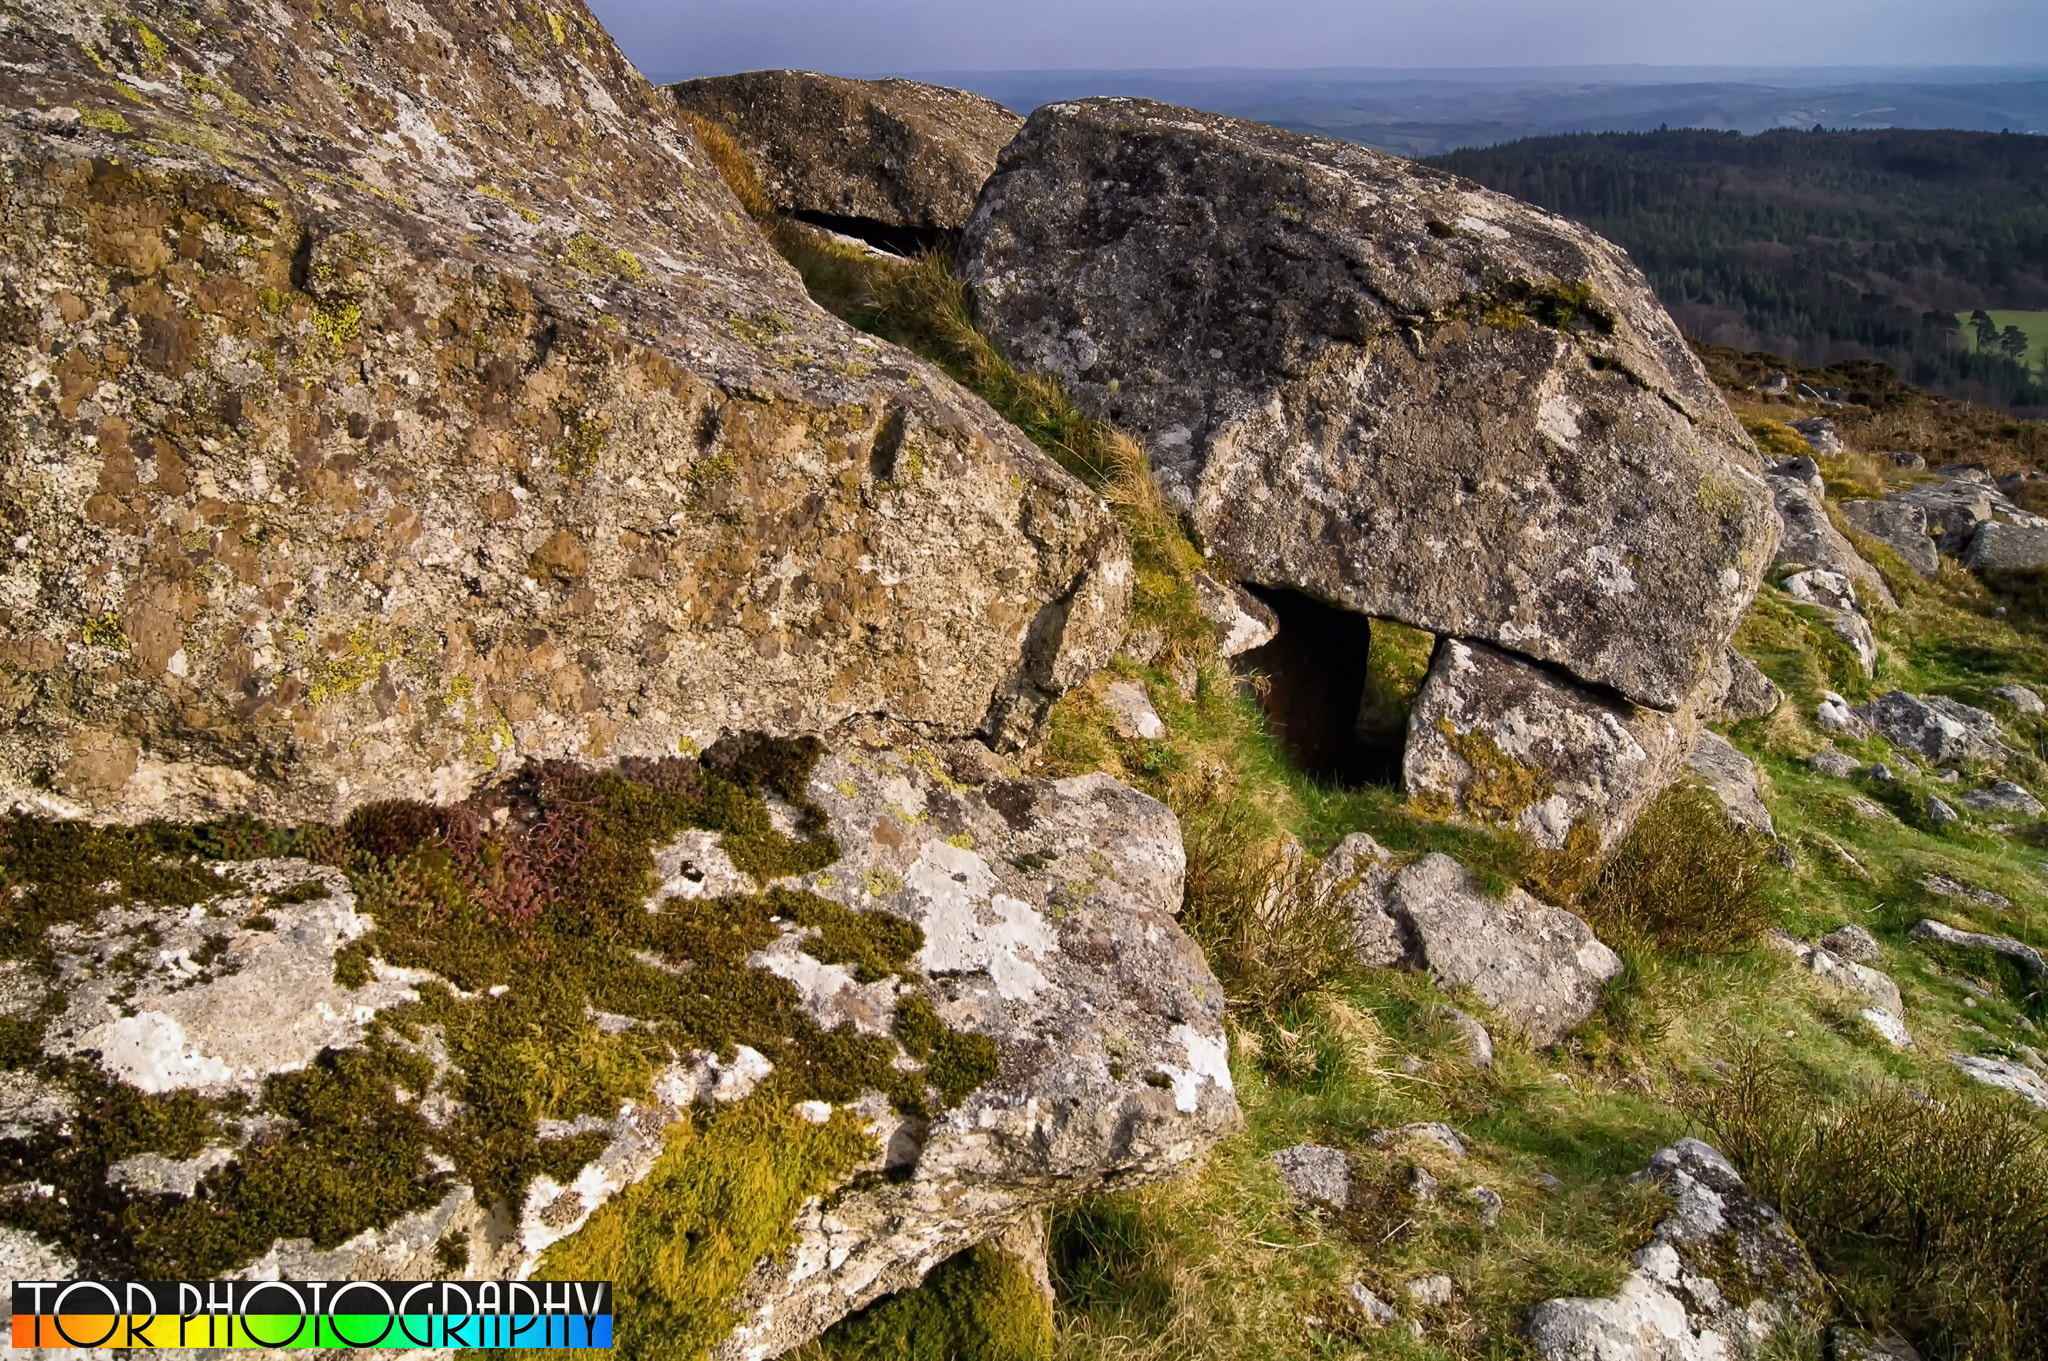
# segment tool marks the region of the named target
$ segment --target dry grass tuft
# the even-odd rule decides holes
[[[1753,1049],[1723,1086],[1695,1094],[1694,1104],[1716,1140],[1761,1197],[1779,1208],[1827,1273],[1846,1312],[1872,1330],[1897,1329],[1936,1354],[1982,1359],[2048,1356],[2048,1352],[2048,1139],[2015,1101],[1986,1098],[1933,1100],[1896,1086],[1877,1088],[1833,1106],[1819,1102],[1787,1067],[1769,1062]]]
[[[1751,946],[1775,921],[1765,882],[1768,840],[1729,821],[1711,792],[1686,783],[1666,791],[1639,820],[1582,903],[1582,914],[1605,941],[1649,944],[1679,955],[1705,956],[1735,952]]]

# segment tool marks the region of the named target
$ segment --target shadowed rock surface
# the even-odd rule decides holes
[[[1355,612],[1513,649],[1657,707],[1676,709],[1695,691],[1755,593],[1776,531],[1754,450],[1639,273],[1620,251],[1572,224],[1450,176],[1347,145],[1139,100],[1097,99],[1040,108],[1006,150],[968,228],[960,256],[981,322],[1013,362],[1060,376],[1088,408],[1121,424],[1145,443],[1161,486],[1215,555],[1244,581],[1302,591]]]
[[[666,88],[682,106],[730,129],[772,202],[782,211],[913,229],[958,230],[964,226],[1000,152],[1024,122],[995,101],[967,91],[900,79],[856,80],[797,70],[768,70],[679,82]]]
[[[0,574],[0,797],[108,819],[255,812],[282,820],[331,819],[380,797],[453,801],[515,756],[655,756],[733,729],[816,731],[855,713],[887,714],[947,734],[1026,735],[1050,698],[1110,658],[1127,620],[1129,560],[1109,510],[943,373],[826,317],[744,217],[665,97],[639,77],[580,3],[546,12],[505,3],[370,15],[221,2],[200,22],[153,0],[117,13],[62,0],[0,30],[0,152],[9,168],[0,260],[12,301],[0,355],[11,377],[0,432],[0,521],[16,549]]]

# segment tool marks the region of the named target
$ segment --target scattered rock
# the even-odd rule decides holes
[[[1897,822],[1896,817],[1887,809],[1871,800],[1858,796],[1851,796],[1848,801],[1851,808],[1858,816],[1870,821],[1889,822]]]
[[[1929,822],[1937,829],[1945,828],[1959,821],[1959,814],[1948,803],[1936,796],[1931,794],[1925,797],[1924,806]]]
[[[1884,957],[1881,945],[1869,931],[1859,924],[1849,923],[1821,937],[1818,945],[1845,960],[1861,964],[1872,964]]]
[[[2008,525],[1994,520],[1979,525],[1964,558],[1964,565],[1975,571],[2028,571],[2048,566],[2048,527]]]
[[[1939,553],[1929,530],[1925,507],[1892,500],[1852,500],[1840,503],[1839,510],[1851,526],[1891,548],[1908,567],[1928,581],[1939,576]]]
[[[1490,1229],[1497,1227],[1504,1211],[1504,1201],[1500,1194],[1489,1187],[1477,1186],[1469,1191],[1468,1198],[1476,1205],[1482,1227]]]
[[[795,70],[768,70],[686,81],[666,87],[680,105],[729,130],[776,208],[783,211],[921,230],[963,229],[1002,148],[1023,124],[1021,119],[994,101],[966,91],[900,79],[856,80]]]
[[[1926,470],[1928,466],[1926,458],[1917,452],[1895,451],[1886,455],[1897,469],[1910,472]]]
[[[1993,511],[1992,493],[1987,488],[1966,482],[1945,480],[1918,484],[1888,494],[1887,501],[1921,510],[1939,553],[1959,558],[1972,542],[1979,526],[1990,519]]]
[[[1873,674],[1877,655],[1877,643],[1872,625],[1857,603],[1855,592],[1847,577],[1835,572],[1819,569],[1807,569],[1784,578],[1778,585],[1792,598],[1819,611],[1828,621],[1833,631],[1854,650],[1865,676]]]
[[[1936,896],[1966,899],[1979,905],[2002,911],[2010,910],[2012,904],[2008,898],[1992,891],[1971,887],[1946,875],[1938,874],[1928,874],[1921,877],[1918,882],[1928,892]]]
[[[1689,1138],[1653,1158],[1649,1173],[1678,1203],[1647,1246],[1635,1253],[1632,1270],[1615,1295],[1602,1299],[1556,1299],[1538,1305],[1529,1318],[1529,1335],[1537,1353],[1548,1361],[1693,1361],[1757,1355],[1777,1329],[1824,1316],[1826,1304],[1824,1285],[1798,1241],[1773,1208],[1752,1196],[1732,1166],[1715,1149]]]
[[[557,41],[512,44],[538,14],[501,0],[351,29],[344,61],[307,11],[259,7],[195,31],[168,0],[136,0],[121,22],[169,35],[163,55],[104,60],[63,21],[9,30],[8,211],[0,247],[21,296],[53,300],[0,343],[7,373],[54,373],[8,400],[0,517],[10,528],[0,655],[12,675],[0,731],[0,802],[104,820],[263,818],[337,824],[363,803],[408,798],[446,805],[530,759],[658,758],[731,731],[816,732],[857,714],[885,714],[945,735],[1028,740],[1049,703],[1112,656],[1129,614],[1130,557],[1109,507],[938,368],[832,319],[746,217],[674,109],[580,8]],[[42,105],[113,110],[105,125],[52,122]]]
[[[1120,646],[1118,655],[1141,665],[1150,665],[1159,655],[1165,644],[1165,633],[1156,626],[1147,625],[1131,631]]]
[[[1395,1311],[1361,1283],[1353,1282],[1348,1288],[1352,1301],[1373,1328],[1383,1328],[1391,1325],[1398,1320]]]
[[[1867,1000],[1870,1004],[1862,1014],[1898,1047],[1908,1046],[1912,1043],[1904,1025],[1904,1005],[1899,989],[1889,976],[1858,961],[1841,956],[1823,944],[1817,946],[1800,940],[1782,931],[1773,931],[1768,939],[1776,946],[1795,956],[1818,978]]]
[[[2012,1093],[2042,1111],[2048,1111],[2048,1081],[2025,1065],[1998,1058],[1957,1053],[1949,1056],[1951,1063],[1977,1082]]]
[[[1562,849],[1576,826],[1592,826],[1605,849],[1619,842],[1646,806],[1681,773],[1698,731],[1691,716],[1667,714],[1595,694],[1535,664],[1482,644],[1448,640],[1439,646],[1411,713],[1403,771],[1410,800],[1474,821],[1514,827],[1545,849]]]
[[[1824,730],[1855,739],[1869,736],[1869,727],[1859,715],[1858,711],[1851,708],[1842,697],[1830,695],[1822,699],[1815,712],[1815,723]]]
[[[1914,1047],[1914,1041],[1908,1028],[1901,1017],[1877,1007],[1869,1007],[1860,1011],[1858,1015],[1895,1049],[1908,1049]]]
[[[1121,423],[1144,443],[1162,489],[1215,554],[1252,582],[1301,591],[1350,611],[1516,650],[1656,708],[1677,709],[1692,696],[1753,598],[1774,531],[1757,455],[1639,272],[1620,251],[1576,225],[1457,179],[1357,146],[1137,99],[1086,99],[1042,106],[1005,151],[967,230],[960,256],[979,319],[1003,354],[1021,367],[1059,375],[1085,408]],[[1199,343],[1189,343],[1187,298],[1204,298]]]
[[[1832,419],[1820,417],[1789,420],[1788,426],[1802,435],[1817,454],[1827,458],[1839,458],[1846,450]]]
[[[1341,1212],[1350,1207],[1352,1189],[1352,1173],[1348,1157],[1341,1150],[1313,1144],[1303,1144],[1275,1152],[1271,1157],[1287,1190],[1298,1200]]]
[[[1215,628],[1219,656],[1230,658],[1266,645],[1278,635],[1279,619],[1269,606],[1241,586],[1219,581],[1205,572],[1194,576],[1198,605]]]
[[[1491,1035],[1480,1021],[1463,1010],[1446,1005],[1440,1005],[1435,1008],[1435,1014],[1450,1024],[1458,1033],[1465,1046],[1468,1059],[1474,1068],[1483,1069],[1490,1068],[1494,1060],[1494,1048]]]
[[[1767,717],[1776,712],[1783,702],[1782,691],[1748,658],[1730,647],[1724,655],[1729,674],[1728,683],[1724,688],[1716,717],[1730,725]]]
[[[1461,1135],[1449,1125],[1438,1122],[1420,1122],[1396,1128],[1376,1131],[1371,1136],[1372,1143],[1381,1148],[1392,1148],[1404,1140],[1415,1139],[1430,1143],[1458,1158],[1467,1157],[1469,1151]]]
[[[1415,1206],[1425,1206],[1435,1203],[1441,1190],[1441,1182],[1426,1168],[1418,1164],[1409,1167],[1409,1194]]]
[[[1622,971],[1622,962],[1576,915],[1541,903],[1517,888],[1502,899],[1489,898],[1458,862],[1443,854],[1432,854],[1389,879],[1384,898],[1386,909],[1414,941],[1414,961],[1446,988],[1469,987],[1506,1020],[1524,1029],[1540,1047],[1557,1043],[1596,1009],[1606,983]]]
[[[1809,456],[1788,461],[1771,470],[1771,475],[1789,478],[1804,484],[1817,494],[1825,495],[1825,481],[1818,462]]]
[[[1417,1278],[1406,1283],[1406,1290],[1415,1305],[1422,1308],[1441,1308],[1449,1306],[1455,1295],[1455,1284],[1451,1275],[1438,1273]]]
[[[1399,925],[1386,913],[1383,897],[1386,886],[1395,871],[1392,856],[1368,834],[1356,833],[1347,836],[1321,863],[1312,882],[1313,891],[1326,900],[1336,898],[1339,909],[1347,911],[1354,925],[1356,957],[1363,966],[1371,968],[1392,967],[1405,961],[1409,949]]]
[[[1774,562],[1800,570],[1821,570],[1853,582],[1854,596],[1872,601],[1887,609],[1896,609],[1896,602],[1880,573],[1860,555],[1829,519],[1823,500],[1809,485],[1791,478],[1774,476],[1767,478],[1783,529]]]
[[[2001,763],[2012,754],[2000,737],[1996,716],[1943,696],[1917,697],[1902,691],[1892,691],[1853,712],[1895,746],[1915,753],[1932,765],[1952,765],[1973,762]]]
[[[1838,778],[1847,778],[1857,773],[1862,767],[1855,758],[1830,747],[1815,753],[1807,758],[1807,766],[1817,772]]]
[[[1960,802],[1981,812],[2008,812],[2036,818],[2047,811],[2039,800],[2023,787],[2010,781],[1998,781],[1982,789],[1965,792],[1958,797]]]
[[[1995,482],[1985,464],[1976,462],[1959,462],[1940,466],[1935,471],[1940,478],[1990,487]]]
[[[2012,938],[1962,931],[1931,919],[1923,919],[1912,929],[1911,938],[1932,941],[1955,948],[1985,950],[2013,960],[2029,977],[2036,987],[2048,986],[2048,961],[2033,947]]]
[[[1896,1334],[1888,1334],[1882,1337],[1859,1328],[1838,1324],[1831,1330],[1829,1340],[1829,1361],[1922,1361],[1921,1356],[1911,1344]]]
[[[1760,776],[1753,762],[1717,732],[1703,731],[1690,759],[1690,770],[1712,789],[1732,823],[1775,837],[1775,825],[1763,801]]]
[[[1104,704],[1117,731],[1124,737],[1133,739],[1156,740],[1166,736],[1167,729],[1155,710],[1143,685],[1134,681],[1123,681],[1108,685],[1104,695]]]
[[[1991,693],[2022,715],[2037,716],[2048,714],[2048,706],[2037,692],[2023,685],[2011,684],[1995,688]]]

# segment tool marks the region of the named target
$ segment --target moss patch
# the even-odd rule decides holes
[[[885,1299],[848,1318],[798,1354],[805,1361],[1046,1361],[1053,1353],[1052,1313],[1025,1269],[1012,1258],[983,1243],[936,1267],[918,1288]]]
[[[1492,822],[1511,825],[1524,811],[1550,797],[1554,789],[1540,772],[1513,759],[1485,732],[1459,733],[1448,718],[1441,718],[1436,725],[1450,747],[1473,771],[1461,792],[1460,801],[1469,815]]]

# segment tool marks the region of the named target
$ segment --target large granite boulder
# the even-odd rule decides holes
[[[1776,553],[1775,564],[1799,570],[1818,569],[1847,578],[1861,595],[1889,611],[1898,608],[1896,600],[1877,569],[1862,557],[1829,519],[1823,498],[1806,484],[1793,478],[1773,475],[1768,479],[1782,527]]]
[[[546,764],[455,807],[386,804],[294,838],[247,825],[175,834],[17,819],[0,824],[0,866],[40,929],[14,932],[0,1002],[32,1054],[0,1083],[0,1174],[26,1190],[0,1204],[0,1254],[49,1277],[610,1278],[639,1319],[727,1358],[775,1356],[1054,1200],[1173,1175],[1237,1126],[1219,985],[1178,923],[1185,865],[1177,822],[1166,808],[1100,774],[1052,782],[1006,775],[985,749],[932,747],[889,725],[869,724],[834,745],[728,739],[702,758],[623,763],[615,772]]]
[[[0,153],[8,166],[0,243],[9,321],[0,334],[0,520],[13,550],[0,573],[0,800],[98,816],[333,818],[381,797],[455,800],[516,757],[667,755],[730,730],[813,731],[857,713],[887,714],[941,733],[1023,737],[1051,697],[1109,659],[1126,626],[1130,561],[1110,511],[942,372],[825,316],[743,215],[666,98],[638,76],[579,2],[536,15],[507,3],[360,15],[228,1],[196,27],[182,8],[144,0],[116,14],[67,1],[0,29]]]
[[[1618,843],[1649,803],[1683,773],[1700,728],[1692,713],[1667,714],[1590,690],[1537,665],[1478,643],[1444,640],[1411,710],[1403,773],[1408,795],[1417,805],[1438,814],[1517,828],[1542,848],[1563,849],[1578,826],[1592,827],[1603,850]]]
[[[980,322],[1013,362],[1060,377],[1083,404],[1141,438],[1163,490],[1218,560],[1244,581],[1297,590],[1348,610],[1521,652],[1649,705],[1676,710],[1695,691],[1750,602],[1769,560],[1776,526],[1754,449],[1642,277],[1621,251],[1571,223],[1443,173],[1350,145],[1135,99],[1095,99],[1040,108],[1004,153],[968,227],[960,256]]]
[[[1650,1242],[1633,1255],[1632,1268],[1615,1294],[1601,1299],[1552,1299],[1535,1307],[1528,1322],[1529,1339],[1542,1361],[1754,1361],[1769,1354],[1777,1337],[1813,1328],[1828,1313],[1826,1286],[1800,1243],[1774,1208],[1756,1197],[1724,1155],[1697,1139],[1686,1139],[1654,1156],[1645,1175],[1672,1197],[1672,1213],[1657,1225]]]
[[[1839,507],[1844,517],[1854,528],[1891,548],[1906,565],[1926,580],[1936,580],[1939,574],[1939,552],[1930,533],[1926,508],[1901,501],[1861,499],[1841,502]]]
[[[918,230],[958,230],[964,226],[1000,152],[1024,122],[997,102],[971,92],[901,79],[857,80],[794,70],[768,70],[685,81],[666,87],[680,105],[729,129],[774,205],[783,211]]]

